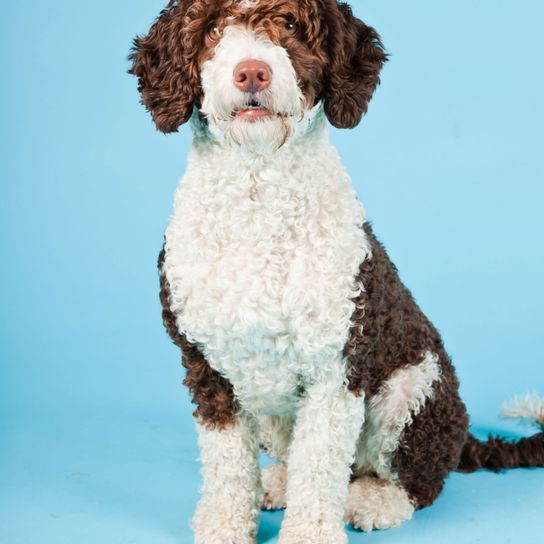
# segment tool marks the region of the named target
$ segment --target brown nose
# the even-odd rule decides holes
[[[263,91],[270,86],[272,78],[272,72],[269,66],[262,61],[251,59],[242,62],[237,65],[234,71],[233,77],[235,86],[243,92],[252,93]]]

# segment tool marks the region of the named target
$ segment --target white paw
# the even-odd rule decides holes
[[[195,530],[195,537],[194,544],[256,544],[256,538],[246,533],[240,533],[232,530],[227,527],[216,527],[212,528],[208,528],[205,530]]]
[[[288,521],[283,523],[278,544],[348,544],[348,538],[343,523],[334,523],[326,522],[309,525],[305,524],[303,519],[300,523],[291,523]]]
[[[266,510],[280,510],[286,508],[286,501],[285,496],[287,480],[287,472],[285,464],[275,464],[277,465],[272,465],[262,470],[262,483],[264,494],[261,507]]]
[[[404,522],[412,518],[414,511],[414,507],[404,489],[397,483],[383,480],[373,477],[361,477],[350,484],[345,513],[346,521],[357,529],[364,531],[380,530],[398,527]]]

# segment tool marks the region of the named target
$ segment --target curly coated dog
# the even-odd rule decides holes
[[[356,127],[366,111],[387,58],[378,33],[355,17],[346,3],[333,0],[170,0],[146,36],[135,39],[131,73],[138,77],[141,97],[160,131],[173,132],[190,120],[194,137],[187,170],[179,186],[160,261],[163,315],[169,334],[182,351],[186,380],[194,401],[203,470],[203,494],[193,520],[196,544],[253,544],[259,508],[286,508],[280,544],[338,544],[347,542],[344,520],[363,530],[398,526],[438,497],[448,472],[544,465],[544,434],[513,443],[494,438],[482,443],[468,433],[468,421],[454,369],[438,333],[402,283],[383,246],[376,239],[337,152],[328,141],[327,122],[338,128]],[[508,415],[529,418],[544,427],[544,400],[526,396],[508,409]],[[258,462],[260,447],[279,462],[261,473]]]

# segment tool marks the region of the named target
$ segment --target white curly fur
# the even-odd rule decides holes
[[[278,544],[338,544],[347,543],[343,519],[344,511],[357,439],[364,421],[364,396],[357,396],[350,392],[341,384],[318,384],[311,386],[302,402],[295,425],[287,469],[286,511]]]
[[[437,354],[428,352],[420,364],[399,369],[382,386],[377,394],[370,399],[367,405],[367,415],[365,426],[358,442],[355,472],[359,474],[374,472],[380,477],[385,479],[396,478],[391,469],[392,457],[397,449],[402,432],[412,421],[423,408],[428,398],[433,396],[433,384],[440,379],[440,368]]]
[[[255,540],[260,499],[258,492],[260,488],[260,474],[258,464],[257,426],[254,418],[241,414],[235,427],[224,430],[213,430],[197,424],[203,478],[202,495],[192,522],[195,535],[195,544],[254,544]]]
[[[519,395],[503,405],[501,413],[502,412],[503,417],[511,419],[526,420],[544,427],[544,399],[535,393],[527,393],[529,394]]]
[[[355,297],[359,289],[354,280],[360,264],[371,253],[363,229],[364,213],[337,154],[328,141],[323,114],[318,112],[313,131],[296,143],[282,148],[270,156],[255,155],[250,159],[217,143],[197,138],[190,156],[188,168],[176,194],[174,214],[166,233],[166,257],[164,271],[171,287],[171,303],[180,330],[202,347],[210,364],[230,380],[245,407],[256,412],[278,415],[292,412],[300,386],[344,376],[345,363],[341,355],[348,337]]]
[[[382,530],[400,526],[404,522],[410,520],[414,513],[415,509],[407,493],[398,483],[371,477],[361,477],[350,483],[345,512],[346,521],[359,530],[368,531],[375,529]]]

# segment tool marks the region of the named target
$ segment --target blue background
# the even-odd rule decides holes
[[[188,521],[196,500],[199,480],[196,442],[178,354],[162,330],[155,263],[171,208],[174,189],[184,169],[190,138],[187,128],[169,138],[155,132],[148,115],[139,107],[135,81],[126,74],[126,57],[134,34],[145,32],[165,0],[104,1],[35,0],[3,4],[0,22],[1,285],[0,324],[0,543],[5,544],[144,544],[190,543]],[[420,1],[354,0],[356,13],[379,30],[392,56],[366,121],[356,130],[332,133],[377,231],[424,310],[441,329],[462,381],[462,390],[476,432],[496,431],[519,437],[533,430],[497,419],[500,402],[514,394],[534,389],[544,395],[543,348],[544,271],[543,162],[544,92],[542,23],[544,10],[541,0]],[[452,475],[440,500],[401,529],[368,535],[350,532],[350,542],[523,542],[540,543],[544,527],[544,470],[519,470],[503,474]],[[260,542],[274,542],[282,514],[264,514]]]

